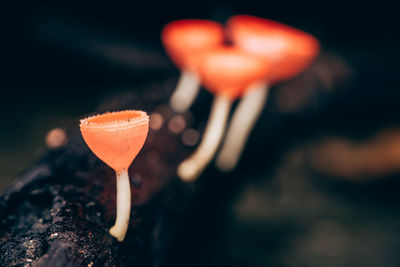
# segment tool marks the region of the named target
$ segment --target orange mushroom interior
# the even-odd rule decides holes
[[[96,116],[90,117],[85,120],[84,119],[84,123],[92,124],[113,123],[124,121],[136,120],[139,118],[143,117],[144,113],[144,112],[140,111],[126,110],[128,111],[111,112],[103,114],[100,116]]]

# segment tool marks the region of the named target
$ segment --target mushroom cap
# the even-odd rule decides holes
[[[268,77],[270,83],[275,83],[292,77],[303,71],[313,60],[319,54],[320,46],[318,40],[313,36],[302,31],[286,25],[274,21],[247,15],[238,15],[231,17],[228,21],[228,34],[232,42],[243,49],[256,55],[261,56],[271,62],[274,66]]]
[[[216,22],[208,20],[190,19],[185,20],[180,20],[169,23],[163,28],[161,36],[165,49],[172,60],[179,68],[193,71],[197,71],[198,59],[203,51],[224,44],[224,29],[222,25]]]
[[[205,88],[215,94],[220,94],[225,95],[233,99],[240,97],[251,84],[263,81],[265,77],[271,69],[270,64],[265,60],[255,56],[236,47],[219,47],[203,53],[199,66],[199,74]]]
[[[125,110],[127,111],[110,112],[86,118],[80,121],[80,129],[83,137],[86,143],[95,155],[117,172],[128,168],[143,146],[147,136],[149,125],[149,118],[145,111],[134,110]]]

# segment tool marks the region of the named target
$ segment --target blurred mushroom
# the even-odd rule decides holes
[[[190,20],[180,20],[172,22],[166,25],[162,31],[162,40],[165,48],[172,61],[181,69],[181,74],[176,88],[170,100],[170,104],[173,109],[178,112],[184,112],[190,107],[197,95],[199,90],[200,84],[197,67],[200,53],[211,48],[222,45],[224,41],[224,30],[221,24],[207,20],[198,20],[192,19]]]
[[[263,79],[270,70],[270,66],[263,60],[253,55],[235,47],[221,47],[204,52],[199,63],[199,72],[202,82],[206,88],[215,95],[207,125],[201,142],[199,146],[192,156],[180,164],[178,168],[178,174],[183,180],[192,181],[198,177],[214,156],[224,134],[226,123],[230,110],[233,101],[241,96],[247,88],[251,88],[250,85],[254,84]]]
[[[145,142],[149,127],[149,119],[146,113],[142,111],[130,110],[125,111],[106,113],[100,115],[89,117],[80,121],[80,127],[82,135],[86,143],[96,156],[116,171],[117,198],[116,209],[117,208],[115,225],[108,231],[121,243],[124,239],[128,228],[131,206],[131,195],[128,169]]]
[[[228,24],[228,33],[233,43],[242,49],[259,57],[264,59],[269,63],[273,65],[271,72],[267,74],[262,82],[249,89],[239,104],[234,114],[227,132],[227,136],[217,160],[217,165],[221,170],[230,171],[235,167],[243,150],[251,131],[254,126],[264,107],[268,94],[268,89],[270,85],[290,78],[300,73],[309,65],[319,52],[319,44],[317,39],[310,35],[301,31],[280,23],[273,21],[246,15],[238,15],[229,19]]]

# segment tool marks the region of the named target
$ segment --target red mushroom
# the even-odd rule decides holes
[[[141,149],[146,139],[149,126],[149,120],[147,115],[144,111],[128,110],[125,111],[106,113],[100,115],[89,117],[80,121],[80,129],[83,137],[86,143],[96,156],[116,171],[117,196],[116,219],[114,226],[109,231],[111,235],[121,242],[124,240],[128,227],[130,215],[131,203],[131,195],[128,168]]]
[[[189,20],[180,20],[172,22],[166,25],[162,31],[161,37],[165,48],[172,61],[181,69],[181,75],[178,84],[170,100],[170,105],[175,111],[182,112],[186,111],[190,106],[198,94],[200,84],[198,72],[198,60],[201,53],[209,49],[222,45],[224,41],[224,29],[219,23],[207,20],[187,19]]]
[[[238,15],[228,19],[228,34],[233,44],[248,52],[266,60],[273,65],[271,71],[264,79],[264,82],[251,90],[245,95],[235,111],[222,148],[217,160],[217,166],[221,169],[226,171],[231,170],[235,167],[250,133],[256,122],[265,104],[268,93],[268,89],[269,85],[291,78],[303,71],[314,59],[319,52],[319,41],[311,35],[283,24],[270,20],[244,15]]]
[[[262,80],[270,70],[270,66],[265,61],[255,56],[240,49],[232,47],[220,47],[205,52],[200,59],[199,64],[199,74],[204,87],[215,95],[210,115],[201,143],[192,156],[181,163],[178,169],[178,174],[183,180],[192,181],[196,179],[212,159],[221,141],[225,128],[227,120],[233,100],[241,96],[249,86]]]

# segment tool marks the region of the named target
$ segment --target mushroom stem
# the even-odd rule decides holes
[[[265,105],[269,92],[267,83],[260,83],[253,86],[241,100],[234,113],[227,131],[227,135],[216,161],[216,164],[218,168],[224,171],[230,171],[234,169],[244,148],[250,134]]]
[[[200,82],[198,77],[192,72],[184,70],[181,74],[176,88],[170,100],[170,106],[177,112],[184,112],[189,109],[192,104],[197,96],[200,88]]]
[[[128,227],[129,223],[131,207],[131,192],[128,171],[129,170],[125,169],[117,172],[116,177],[117,195],[116,208],[116,220],[114,226],[110,228],[109,233],[113,236],[120,242],[124,240]]]
[[[184,181],[194,181],[201,173],[213,158],[220,143],[225,129],[227,120],[232,103],[232,100],[228,97],[220,95],[216,95],[214,99],[209,119],[200,145],[199,146],[192,156],[181,163],[178,168],[178,174]]]

